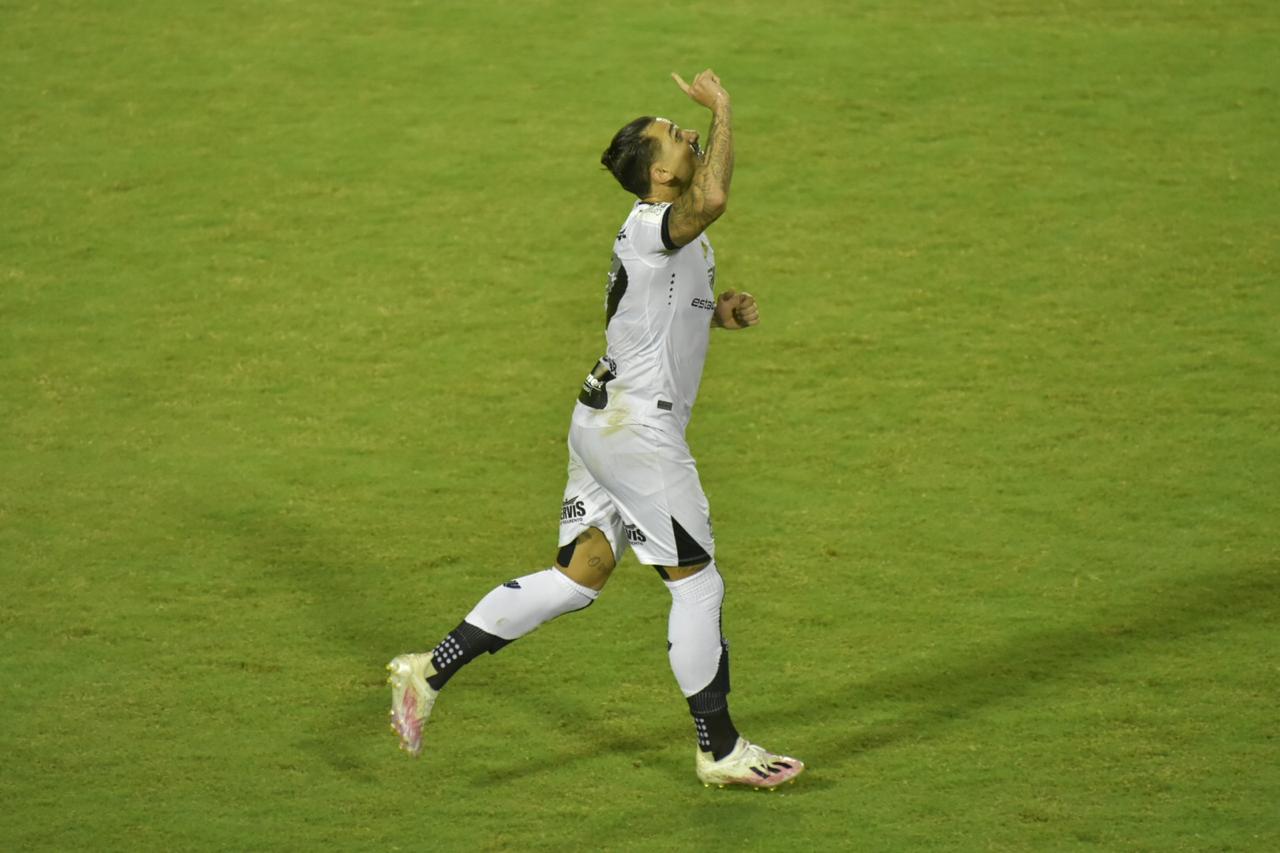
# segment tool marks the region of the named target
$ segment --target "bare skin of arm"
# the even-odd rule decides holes
[[[669,233],[674,244],[684,245],[692,241],[723,213],[727,206],[734,161],[732,138],[732,112],[729,94],[723,89],[717,76],[709,69],[698,74],[692,84],[688,84],[677,74],[673,73],[674,80],[689,97],[711,111],[712,117],[704,160],[694,174],[689,186],[673,204],[669,221]]]

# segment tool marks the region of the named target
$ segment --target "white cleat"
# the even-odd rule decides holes
[[[426,679],[436,673],[430,653],[420,654],[406,654],[395,657],[386,667],[389,673],[387,681],[392,687],[391,729],[400,737],[400,749],[415,757],[420,753],[422,744],[422,731],[439,692],[427,685]]]
[[[696,758],[696,773],[706,787],[716,786],[722,788],[731,785],[744,785],[759,789],[771,790],[787,782],[792,782],[805,768],[803,762],[791,757],[771,753],[739,736],[735,749],[719,761],[713,760],[711,753],[698,750]]]

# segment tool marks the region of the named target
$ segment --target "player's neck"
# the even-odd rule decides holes
[[[674,203],[684,192],[687,187],[681,187],[666,185],[659,185],[652,188],[651,192],[640,200],[646,203]]]

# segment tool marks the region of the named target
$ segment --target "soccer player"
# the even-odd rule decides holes
[[[388,664],[392,694],[392,727],[410,755],[421,752],[422,730],[439,692],[459,669],[484,652],[492,654],[551,619],[591,606],[628,546],[642,563],[655,567],[672,596],[668,630],[669,661],[693,716],[697,735],[696,774],[705,785],[737,784],[770,789],[795,778],[805,767],[799,760],[767,751],[741,737],[729,716],[729,649],[720,632],[724,584],[716,564],[708,504],[684,435],[702,375],[711,326],[736,331],[759,323],[759,311],[752,295],[728,290],[715,298],[715,257],[705,231],[726,210],[733,168],[730,96],[710,69],[688,84],[675,73],[672,78],[689,97],[712,112],[706,151],[700,149],[698,133],[664,118],[640,117],[617,131],[601,161],[637,201],[615,237],[605,305],[607,350],[586,378],[574,410],[568,439],[569,459],[555,566],[498,585],[429,653],[399,655]]]

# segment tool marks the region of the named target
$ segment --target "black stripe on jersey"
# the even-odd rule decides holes
[[[606,328],[617,311],[628,285],[628,276],[625,266],[617,254],[613,256],[606,302]]]
[[[682,526],[673,516],[671,522],[677,553],[677,566],[684,567],[710,562],[711,557]]]
[[[661,224],[661,238],[664,245],[668,250],[675,250],[681,248],[671,240],[669,229],[669,220],[673,206],[669,205],[664,212]]]

